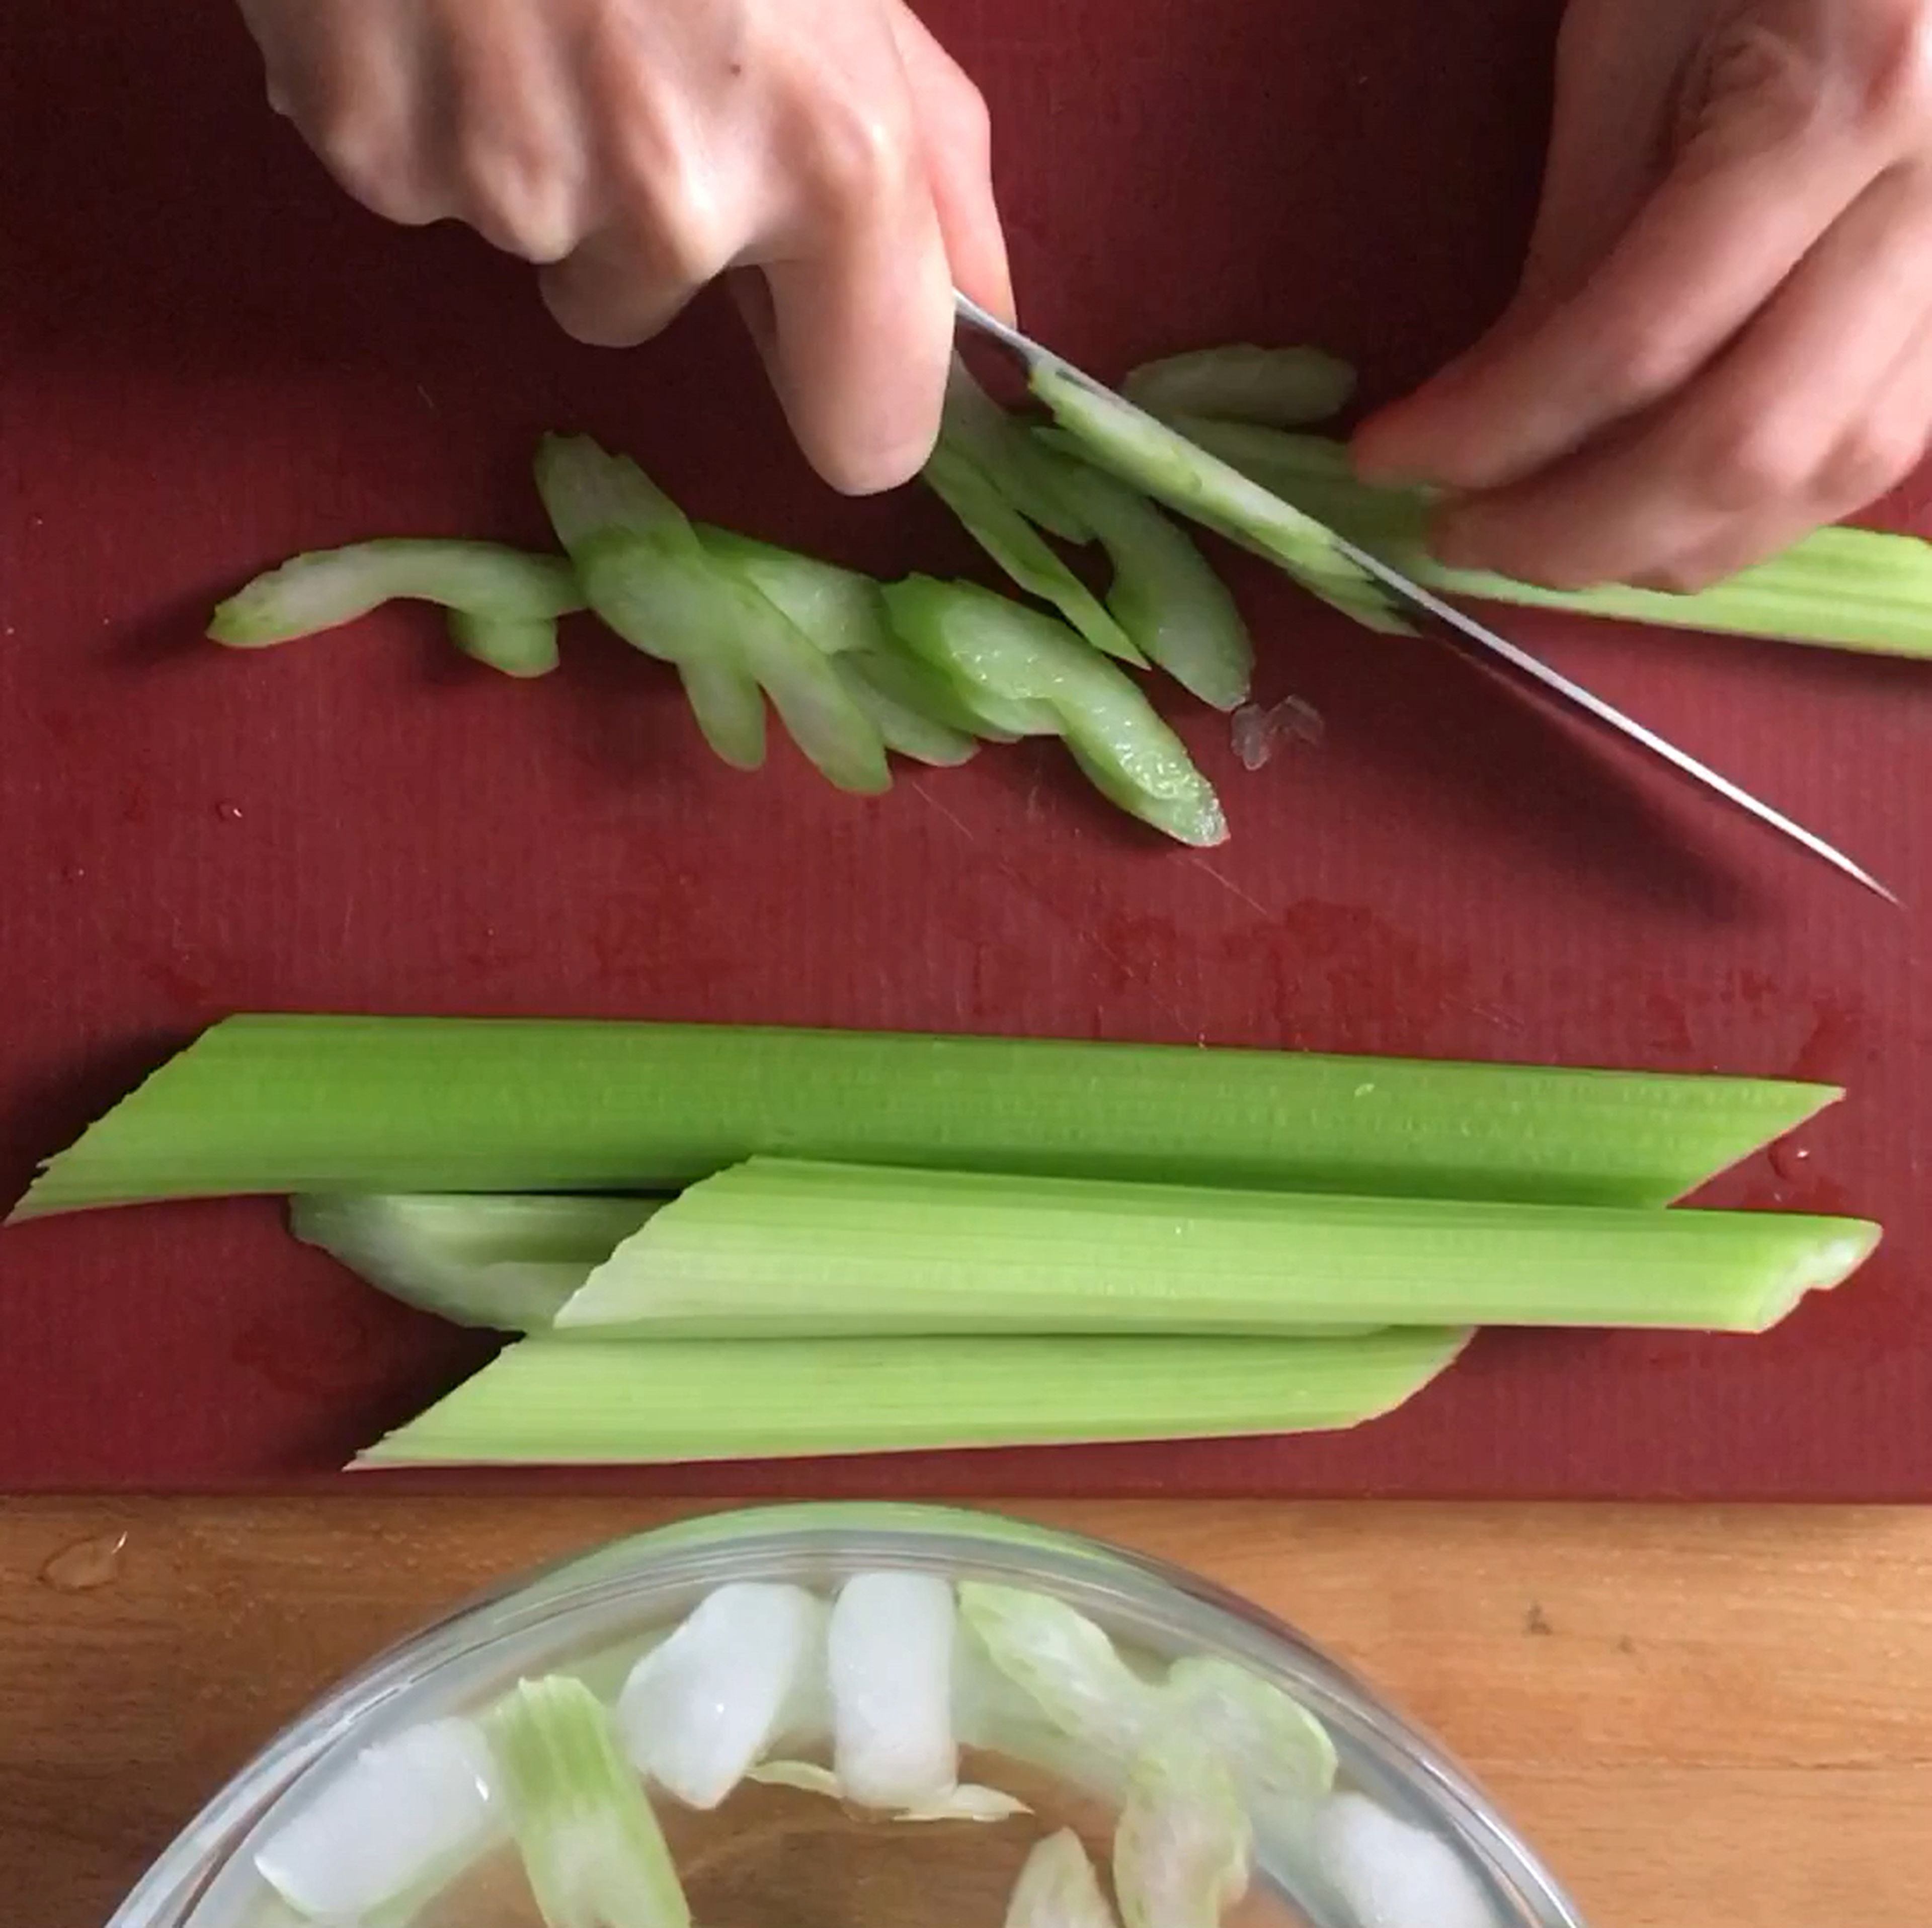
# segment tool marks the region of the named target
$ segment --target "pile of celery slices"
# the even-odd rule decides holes
[[[1006,1928],[1214,1928],[1246,1891],[1258,1863],[1284,1899],[1324,1928],[1485,1928],[1495,1918],[1477,1877],[1450,1846],[1338,1781],[1337,1748],[1323,1723],[1275,1684],[1227,1660],[1191,1654],[1164,1664],[1122,1653],[1100,1625],[1059,1598],[1001,1584],[889,1569],[852,1575],[827,1600],[797,1584],[741,1581],[716,1587],[678,1625],[650,1637],[613,1695],[590,1684],[609,1671],[601,1660],[518,1683],[483,1711],[423,1722],[361,1752],[272,1821],[254,1853],[255,1870],[281,1904],[309,1922],[409,1924],[434,1908],[440,1921],[479,1908],[494,1921],[511,1892],[506,1848],[548,1928],[691,1928],[676,1843],[688,1815],[716,1813],[742,1790],[776,1786],[826,1797],[885,1823],[969,1823],[1021,1831],[1030,1842],[1005,1906]],[[1082,1834],[997,1783],[1041,1777],[1081,1810],[1108,1866],[1104,1880]]]
[[[1479,1326],[1566,1326],[1760,1333],[1862,1264],[1879,1230],[1851,1219],[1673,1208],[1672,1202],[1810,1117],[1840,1093],[1792,1082],[1160,1047],[632,1024],[289,1017],[232,1018],[206,1034],[46,1166],[16,1216],[193,1196],[291,1194],[293,1230],[391,1294],[452,1320],[524,1335],[464,1386],[368,1451],[360,1464],[666,1462],[998,1445],[1274,1434],[1351,1426],[1397,1407],[1448,1367]]]
[[[350,621],[394,598],[445,605],[454,642],[469,655],[513,677],[540,676],[558,666],[558,618],[587,607],[632,646],[674,669],[704,740],[728,765],[756,769],[766,757],[768,709],[832,784],[864,795],[890,787],[889,754],[939,767],[964,763],[984,744],[1053,736],[1108,801],[1184,844],[1213,846],[1228,834],[1216,793],[1130,671],[1160,670],[1205,704],[1233,712],[1249,697],[1254,652],[1238,607],[1217,574],[1164,507],[1256,552],[1364,627],[1387,632],[1407,626],[1380,585],[1337,549],[1322,522],[1439,591],[1648,622],[1908,655],[1932,655],[1932,546],[1911,538],[1834,528],[1711,590],[1686,597],[1621,586],[1564,593],[1438,565],[1427,550],[1428,495],[1357,482],[1342,444],[1294,431],[1342,407],[1354,380],[1347,367],[1312,350],[1236,348],[1187,355],[1135,371],[1130,408],[1048,368],[1032,378],[1052,422],[1032,424],[998,404],[956,363],[942,433],[925,478],[1029,601],[918,575],[892,585],[688,518],[635,465],[583,438],[547,438],[537,456],[537,483],[564,553],[536,556],[485,541],[390,538],[298,557],[250,583],[216,610],[209,634],[232,647],[268,646]],[[1056,544],[1104,553],[1110,580],[1103,594],[1078,574]]]

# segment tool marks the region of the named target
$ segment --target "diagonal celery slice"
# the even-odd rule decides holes
[[[1135,1762],[1115,1833],[1112,1870],[1124,1928],[1220,1928],[1224,1913],[1246,1894],[1252,1868],[1255,1829],[1229,1768],[1200,1737],[1172,1728],[1163,1732]]]
[[[560,661],[556,622],[553,619],[506,618],[453,608],[447,618],[451,638],[464,654],[513,678],[528,680],[554,670]]]
[[[981,387],[961,357],[956,354],[950,371],[940,440],[977,466],[998,492],[1027,520],[1063,540],[1080,544],[1092,539],[1094,532],[1059,487],[1060,475],[1053,464],[1044,462],[1024,422],[1013,416]]]
[[[255,579],[217,607],[207,634],[230,648],[256,648],[289,640],[349,622],[392,599],[422,599],[501,622],[542,623],[584,607],[584,598],[571,565],[562,558],[534,555],[492,542],[457,539],[398,538],[377,539],[335,550],[301,555]]]
[[[1266,493],[1246,476],[1150,415],[1046,362],[1035,362],[1030,373],[1030,385],[1062,427],[1078,440],[1088,459],[1191,518],[1233,538],[1280,565],[1305,588],[1366,627],[1387,633],[1408,633],[1409,625],[1373,578],[1340,551],[1330,533],[1307,514]]]
[[[548,1928],[691,1928],[690,1912],[664,1837],[638,1777],[620,1753],[606,1708],[581,1682],[566,1675],[522,1682],[492,1711],[485,1726],[501,1774],[508,1813],[532,1894]]]
[[[1274,348],[1237,345],[1190,352],[1142,365],[1130,372],[1122,385],[1123,395],[1146,412],[1166,421],[1182,415],[1233,420],[1289,429],[1339,415],[1352,397],[1356,387],[1356,372],[1348,363],[1308,346]]]
[[[1253,664],[1252,643],[1232,593],[1190,538],[1144,496],[1080,457],[1078,444],[1061,430],[1037,430],[1048,451],[1070,451],[1054,470],[1062,493],[1078,506],[1106,550],[1114,571],[1107,606],[1145,656],[1199,699],[1222,711],[1234,709],[1249,697]]]
[[[358,1467],[447,1464],[654,1464],[1080,1442],[1261,1435],[1352,1427],[1398,1407],[1450,1365],[1468,1339],[1466,1332],[1414,1328],[1352,1339],[1088,1339],[671,1341],[650,1344],[526,1339],[511,1347],[438,1404],[360,1456]]]
[[[290,1230],[298,1240],[325,1251],[390,1296],[460,1324],[514,1332],[547,1330],[561,1308],[620,1243],[636,1232],[661,1202],[641,1198],[535,1195],[352,1195],[298,1197],[290,1202]]]
[[[1039,1841],[1030,1852],[1011,1891],[1004,1918],[1004,1928],[1115,1928],[1114,1916],[1078,1834],[1071,1829],[1064,1829]]]
[[[14,1216],[164,1198],[252,1192],[670,1191],[760,1152],[848,1162],[1336,1192],[1638,1205],[1667,1203],[1796,1127],[1843,1095],[1833,1087],[1774,1081],[1154,1045],[611,1022],[268,1015],[235,1017],[213,1027],[49,1163]]]
[[[1191,418],[1176,424],[1186,436],[1274,492],[1306,509],[1420,583],[1450,595],[1605,619],[1875,653],[1932,657],[1932,544],[1919,538],[1848,527],[1822,528],[1786,551],[1696,594],[1682,595],[1615,584],[1579,591],[1556,591],[1487,572],[1451,568],[1436,561],[1426,544],[1432,499],[1425,490],[1375,487],[1354,477],[1346,445],[1324,438]]]
[[[1282,1332],[1336,1324],[1600,1326],[1761,1332],[1785,1317],[1806,1293],[1840,1285],[1876,1246],[1878,1228],[1858,1221],[1780,1213],[1672,1211],[1310,1195],[807,1163],[760,1158],[702,1183],[663,1209],[614,1252],[557,1316],[560,1327],[734,1314],[752,1331],[764,1318],[814,1312],[856,1326],[932,1333]]]
[[[942,441],[922,472],[922,478],[952,510],[967,530],[1008,576],[1030,593],[1053,605],[1094,649],[1138,667],[1147,667],[1146,659],[1126,631],[971,459]]]

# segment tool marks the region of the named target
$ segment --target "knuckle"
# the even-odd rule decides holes
[[[808,163],[812,182],[820,197],[836,208],[858,208],[902,196],[914,173],[913,143],[904,117],[861,100],[838,98],[820,103],[812,121]]]
[[[1916,468],[1924,453],[1926,439],[1922,431],[1883,420],[1872,420],[1853,431],[1842,441],[1825,466],[1820,478],[1821,493],[1849,508],[1862,506],[1888,492]]]
[[[1610,383],[1628,406],[1641,406],[1676,390],[1694,370],[1696,359],[1678,330],[1658,321],[1646,320],[1628,327],[1606,348]]]
[[[1777,416],[1762,415],[1732,418],[1712,430],[1694,454],[1692,467],[1700,493],[1712,506],[1741,510],[1809,490],[1818,466],[1816,452],[1808,437]]]
[[[579,237],[578,184],[573,171],[546,140],[531,133],[512,133],[494,127],[471,130],[464,139],[461,163],[478,225],[496,244],[535,262],[550,262],[567,256]]]
[[[1862,43],[1854,77],[1856,111],[1864,125],[1881,130],[1921,130],[1932,106],[1932,7],[1924,0],[1880,0],[1863,9]]]
[[[311,142],[335,177],[351,195],[386,219],[416,226],[436,219],[443,211],[426,188],[413,140],[404,127],[346,109],[326,112],[311,134]]]
[[[664,277],[693,288],[711,280],[731,264],[738,245],[726,216],[720,184],[712,166],[686,146],[639,130],[626,136],[620,160],[620,191],[628,226],[647,250]]]

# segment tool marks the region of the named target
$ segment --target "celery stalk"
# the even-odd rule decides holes
[[[1188,536],[1142,494],[1079,457],[1078,445],[1058,430],[1042,429],[1038,434],[1049,450],[1071,451],[1057,466],[1062,493],[1078,505],[1106,549],[1114,571],[1107,605],[1150,661],[1164,670],[1198,699],[1226,712],[1236,709],[1250,694],[1253,664],[1252,643],[1230,591]]]
[[[816,1314],[853,1329],[933,1333],[1277,1332],[1347,1324],[1651,1327],[1756,1333],[1784,1318],[1806,1292],[1838,1286],[1870,1254],[1879,1230],[1860,1221],[1766,1213],[1673,1212],[1270,1192],[756,1159],[694,1186],[624,1241],[557,1315],[559,1329],[705,1315],[757,1331],[762,1319]]]
[[[898,632],[924,659],[968,691],[1045,706],[1058,718],[1061,733],[1080,766],[1111,802],[1180,842],[1208,847],[1226,840],[1227,826],[1218,799],[1178,738],[1128,677],[1083,645],[1064,625],[974,586],[914,577],[886,589],[886,604]]]
[[[1357,386],[1355,371],[1348,364],[1307,346],[1274,349],[1238,344],[1184,353],[1137,367],[1121,385],[1125,397],[1150,414],[1163,419],[1186,415],[1294,427],[1334,417],[1348,405]]]
[[[598,616],[633,646],[680,665],[711,663],[749,677],[766,691],[800,748],[837,787],[872,795],[890,787],[884,745],[878,730],[854,702],[819,649],[754,586],[695,546],[687,550],[681,538],[611,529],[581,542],[574,553],[586,596]]]
[[[596,1269],[658,1208],[659,1201],[640,1198],[538,1195],[352,1195],[298,1197],[290,1202],[290,1229],[295,1238],[326,1252],[378,1288],[412,1306],[460,1324],[514,1332],[545,1330]]]
[[[562,558],[530,554],[499,544],[468,540],[399,538],[375,540],[337,550],[300,555],[253,580],[216,608],[207,634],[226,647],[256,648],[290,640],[352,622],[392,598],[425,600],[501,622],[542,623],[584,607],[584,598],[570,564]]]
[[[1393,1410],[1448,1368],[1467,1341],[1467,1333],[1412,1328],[1352,1339],[1086,1339],[674,1341],[650,1344],[527,1339],[512,1345],[442,1401],[360,1456],[358,1467],[441,1464],[665,1463],[1028,1444],[1269,1435],[1350,1427]]]
[[[548,1928],[690,1928],[690,1912],[666,1843],[638,1776],[622,1756],[606,1708],[583,1684],[569,1675],[522,1681],[494,1711],[485,1723],[530,1889]]]
[[[554,619],[505,618],[455,608],[447,616],[451,638],[464,654],[513,678],[526,680],[550,673],[560,662],[556,627]]]
[[[214,1026],[49,1162],[14,1216],[171,1198],[313,1192],[670,1191],[762,1151],[837,1161],[1304,1190],[1643,1206],[1676,1199],[1841,1096],[1834,1088],[1792,1082],[1182,1047],[626,1023],[272,1015],[236,1017]]]
[[[941,442],[922,472],[922,478],[1000,567],[1024,589],[1056,607],[1065,619],[1094,649],[1140,668],[1147,661],[1120,624],[970,457]]]
[[[1061,427],[1077,439],[1089,460],[1189,517],[1244,543],[1280,565],[1304,586],[1367,628],[1385,632],[1406,633],[1409,627],[1374,579],[1339,550],[1330,533],[1306,514],[1258,488],[1246,476],[1152,417],[1058,368],[1038,362],[1030,373],[1031,385]]]
[[[1027,520],[1061,539],[1077,544],[1091,540],[1093,532],[1060,489],[1058,469],[1042,460],[1024,425],[985,391],[960,357],[955,355],[949,375],[940,440],[977,466],[998,492]]]
[[[1686,595],[1616,584],[1579,591],[1556,591],[1487,572],[1450,568],[1435,560],[1426,541],[1432,499],[1424,490],[1376,487],[1354,477],[1346,447],[1332,440],[1191,418],[1177,424],[1184,433],[1267,488],[1316,515],[1417,581],[1447,594],[1610,619],[1876,653],[1932,656],[1932,545],[1918,538],[1847,527],[1822,528],[1786,551],[1702,591]]]

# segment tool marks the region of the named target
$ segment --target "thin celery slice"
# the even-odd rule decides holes
[[[14,1216],[179,1197],[315,1192],[670,1191],[760,1152],[848,1162],[1322,1191],[1644,1206],[1676,1199],[1842,1096],[1836,1087],[1775,1081],[1156,1045],[590,1021],[275,1015],[237,1016],[214,1026],[49,1162]]]
[[[972,1783],[959,1783],[940,1795],[914,1806],[886,1810],[892,1820],[904,1822],[969,1822],[992,1825],[1034,1812],[1026,1803],[1000,1789]],[[851,1800],[847,1789],[833,1771],[812,1762],[774,1759],[752,1770],[746,1778],[757,1784],[784,1787],[843,1802]]]
[[[727,766],[746,772],[761,769],[767,755],[766,698],[757,681],[735,661],[722,655],[692,655],[675,665],[694,720],[708,746]]]
[[[586,594],[597,614],[634,648],[680,664],[710,661],[742,670],[764,689],[802,751],[836,786],[859,794],[878,794],[890,787],[884,745],[877,728],[853,701],[821,652],[753,585],[696,547],[687,550],[680,538],[609,529],[581,542],[574,552]]]
[[[1115,1833],[1113,1875],[1124,1928],[1219,1928],[1223,1913],[1246,1894],[1252,1867],[1253,1826],[1232,1773],[1203,1738],[1170,1728],[1136,1761]]]
[[[1147,661],[1120,625],[970,458],[942,442],[923,469],[922,476],[1004,572],[1026,591],[1052,604],[1095,649],[1142,668]]]
[[[336,550],[300,555],[256,578],[217,607],[207,634],[230,648],[254,648],[285,642],[352,622],[392,598],[424,600],[502,622],[541,623],[584,607],[584,598],[570,564],[562,558],[535,555],[495,543],[459,539],[398,538],[377,539]]]
[[[1214,1656],[1190,1656],[1174,1663],[1160,1691],[1156,1720],[1176,1721],[1204,1739],[1230,1768],[1244,1796],[1251,1801],[1311,1803],[1330,1792],[1339,1765],[1333,1739],[1320,1722],[1284,1690],[1233,1662]]]
[[[1115,571],[1107,606],[1145,656],[1202,700],[1227,712],[1248,699],[1253,666],[1253,646],[1233,596],[1190,538],[1144,495],[1078,457],[1078,447],[1060,430],[1038,430],[1051,451],[1070,446],[1075,453],[1057,466],[1063,493],[1078,506],[1106,550]]]
[[[475,660],[515,679],[529,679],[550,673],[560,661],[556,622],[552,619],[508,619],[462,609],[452,609],[447,619],[450,636],[459,649]]]
[[[512,1345],[448,1397],[361,1455],[358,1467],[447,1464],[656,1464],[1076,1442],[1262,1435],[1351,1427],[1394,1409],[1448,1368],[1467,1342],[1467,1332],[1412,1328],[1354,1339],[1099,1339],[670,1341],[649,1344],[527,1339]]]
[[[1245,421],[1290,429],[1339,415],[1353,397],[1358,378],[1352,365],[1311,346],[1265,347],[1238,345],[1193,351],[1146,364],[1131,371],[1121,386],[1125,397],[1152,415],[1166,420],[1182,414]]]
[[[1091,539],[1093,532],[1058,487],[1058,472],[1042,461],[1024,424],[985,391],[960,357],[956,354],[950,371],[940,440],[974,463],[1005,499],[1025,519],[1061,539],[1078,544]]]
[[[1834,1288],[1870,1255],[1880,1231],[1864,1222],[1785,1213],[1669,1211],[1292,1193],[820,1164],[760,1158],[693,1186],[621,1246],[559,1315],[559,1327],[734,1313],[754,1331],[762,1318],[814,1312],[845,1323],[935,1333],[1280,1333],[1331,1324],[1587,1326],[1761,1332],[1784,1318],[1807,1292]]]
[[[1177,424],[1183,432],[1264,487],[1310,511],[1418,581],[1450,595],[1615,620],[1873,653],[1932,657],[1932,544],[1919,538],[1848,527],[1822,528],[1784,552],[1696,594],[1680,595],[1616,584],[1575,592],[1552,590],[1487,572],[1453,569],[1436,561],[1426,544],[1432,499],[1424,490],[1372,487],[1353,476],[1346,446],[1330,440],[1229,423],[1192,419]]]
[[[572,556],[585,541],[613,529],[664,535],[697,546],[698,538],[682,511],[630,457],[610,454],[590,437],[550,435],[542,437],[534,463],[538,491],[560,540]]]
[[[501,1771],[507,1806],[530,1889],[548,1928],[690,1928],[691,1914],[662,1831],[635,1772],[622,1756],[606,1708],[580,1681],[561,1674],[522,1682],[493,1709],[485,1726]]]
[[[1875,1249],[1880,1228],[1863,1221],[1784,1213],[1689,1212],[1634,1217],[1619,1209],[1341,1197],[820,1165],[761,1158],[703,1183],[613,1254],[561,1317],[566,1325],[708,1312],[715,1322],[806,1314],[883,1330],[947,1332],[1246,1330],[1311,1334],[1364,1329],[1344,1322],[1645,1326],[1755,1333],[1779,1321],[1806,1293],[1840,1285]]]
[[[1112,802],[1180,842],[1207,847],[1226,840],[1226,825],[1218,799],[1178,738],[1129,677],[1088,649],[1063,624],[972,585],[913,577],[886,589],[886,601],[898,631],[922,658],[965,688],[995,697],[1043,704],[1052,711],[1078,764]]]
[[[1053,367],[1036,363],[1030,377],[1033,387],[1062,427],[1078,439],[1089,459],[1190,517],[1243,541],[1276,563],[1309,590],[1370,629],[1405,634],[1409,626],[1374,579],[1339,551],[1330,534],[1308,515],[1261,490],[1244,475],[1152,417]]]
[[[1064,1601],[1034,1591],[983,1582],[962,1582],[958,1589],[960,1618],[989,1661],[1060,1732],[1119,1757],[1136,1750],[1160,1703],[1160,1690],[1130,1669],[1104,1628]]]
[[[634,1234],[660,1203],[642,1198],[530,1195],[352,1195],[297,1197],[290,1202],[290,1230],[298,1240],[327,1252],[377,1288],[402,1301],[462,1324],[514,1332],[546,1330],[561,1307],[621,1241]]]
[[[1064,1829],[1036,1843],[1023,1866],[1010,1895],[1004,1918],[1004,1928],[1114,1928],[1114,1917],[1080,1837],[1072,1829]]]
[[[700,526],[699,533],[707,550],[736,568],[831,660],[833,670],[855,703],[872,719],[888,749],[936,766],[957,766],[975,754],[976,720],[944,682],[903,649],[890,628],[878,583],[862,574],[727,531]]]

